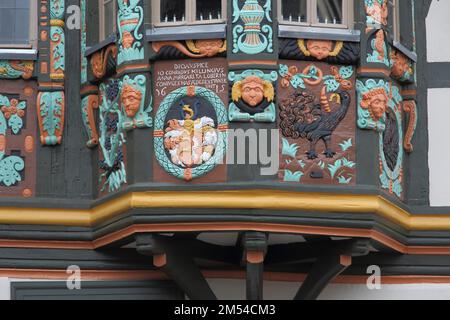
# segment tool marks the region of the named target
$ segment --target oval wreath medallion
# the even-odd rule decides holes
[[[205,175],[214,169],[223,160],[227,144],[227,113],[224,103],[213,91],[202,87],[194,86],[178,88],[166,96],[158,109],[155,119],[155,129],[154,133],[155,153],[156,158],[163,169],[174,177],[188,181]],[[191,101],[193,98],[197,98],[207,104],[212,110],[214,117],[207,114],[200,115],[195,106],[182,100]],[[182,115],[180,119],[168,119],[168,114],[174,114],[174,108],[178,108],[178,113]]]

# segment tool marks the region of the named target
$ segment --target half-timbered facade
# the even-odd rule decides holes
[[[450,194],[447,141],[450,133],[446,116],[450,114],[450,58],[449,37],[450,5],[448,1],[414,0],[2,0],[0,4],[0,299],[56,298],[177,299],[349,299],[450,298]]]

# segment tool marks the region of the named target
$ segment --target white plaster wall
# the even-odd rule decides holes
[[[10,282],[8,278],[0,278],[0,300],[10,300]]]
[[[428,50],[427,58],[429,62],[450,62],[450,33],[449,35],[450,27],[450,1],[446,0],[433,0],[426,22],[427,30],[427,52]]]
[[[450,284],[416,284],[394,285],[382,285],[381,290],[370,290],[364,285],[330,284],[324,291],[319,298],[319,300],[450,300]],[[208,279],[208,282],[219,299],[226,300],[245,300],[245,280]],[[294,296],[300,286],[300,283],[290,282],[280,282],[264,281],[264,299],[269,300],[291,300]]]
[[[429,151],[430,185],[430,202],[431,206],[450,206],[450,149],[449,145],[450,141],[450,124],[448,119],[450,119],[450,88],[444,89],[429,89],[428,92]]]

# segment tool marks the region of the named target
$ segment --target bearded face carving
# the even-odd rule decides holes
[[[364,94],[361,103],[361,107],[369,110],[372,117],[374,121],[379,121],[384,115],[387,109],[387,105],[389,99],[385,89],[379,88],[370,91]]]
[[[122,90],[121,102],[126,114],[128,118],[134,118],[140,108],[142,99],[142,93],[131,85],[125,85]]]
[[[332,41],[316,40],[308,40],[307,43],[307,48],[311,55],[312,56],[319,60],[321,60],[325,59],[329,56],[332,51],[333,44]]]

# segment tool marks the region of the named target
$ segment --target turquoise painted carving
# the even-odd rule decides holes
[[[81,80],[81,84],[83,84],[87,82],[87,63],[88,65],[87,58],[85,57],[86,49],[87,32],[86,17],[86,0],[80,0],[81,18]]]
[[[167,95],[159,107],[155,120],[155,127],[154,138],[156,158],[164,170],[174,177],[188,181],[205,175],[215,168],[218,164],[223,162],[227,144],[227,114],[225,106],[219,97],[212,91],[202,87],[181,87]],[[195,107],[200,106],[209,107],[215,111],[217,122],[209,115],[199,115],[202,111]],[[173,115],[173,110],[177,110],[176,114],[182,114],[182,119],[166,119],[170,111]],[[194,99],[194,105],[185,104],[183,99]]]
[[[152,127],[152,120],[150,113],[152,110],[152,105],[151,100],[148,107],[145,106],[146,88],[146,77],[142,75],[138,75],[133,78],[127,75],[119,83],[121,98],[120,104],[124,116],[123,127],[126,131],[135,128]]]
[[[3,143],[0,143],[0,185],[8,187],[15,185],[17,183],[22,181],[21,172],[24,170],[25,166],[24,160],[20,157],[16,156],[6,156],[6,136],[8,127],[12,129],[13,134],[18,134],[23,125],[22,118],[24,115],[26,107],[26,103],[0,95],[0,141]]]
[[[387,67],[391,67],[391,62],[389,56],[387,45],[386,46],[384,31],[380,30],[376,32],[375,38],[371,40],[371,45],[372,53],[368,53],[367,56],[367,62],[374,63],[384,63]]]
[[[259,122],[275,122],[276,118],[276,109],[274,101],[275,97],[275,92],[273,83],[277,80],[278,76],[277,72],[273,70],[270,74],[266,74],[262,71],[258,70],[247,70],[241,73],[229,72],[229,81],[233,82],[232,93],[232,101],[229,106],[229,122],[248,122],[252,121]]]
[[[92,148],[98,145],[98,135],[95,120],[94,113],[94,109],[98,109],[98,95],[89,95],[83,98],[81,102],[81,108],[83,124],[85,128],[86,132],[88,136],[87,147]]]
[[[271,24],[263,24],[264,18],[270,23],[272,22],[271,13],[271,0],[266,0],[264,6],[260,5],[258,0],[246,0],[241,9],[239,7],[239,0],[233,0],[233,24],[235,24],[232,31],[233,33],[233,47],[232,52],[237,53],[242,52],[248,54],[258,54],[266,51],[269,53],[273,53],[273,30]],[[239,19],[242,23],[238,23]]]
[[[57,80],[64,79],[65,63],[65,42],[64,23],[64,19],[65,7],[64,0],[50,0],[50,13],[51,21],[50,34],[50,46],[51,48],[50,65],[51,70],[50,77]]]
[[[64,94],[61,90],[54,92],[41,92],[38,96],[38,113],[41,132],[41,143],[45,145],[53,145],[60,144],[62,139],[62,131],[64,120],[64,102],[65,104]]]
[[[332,163],[327,165],[324,161],[319,161],[317,164],[321,169],[328,172],[332,180],[334,180],[343,185],[348,185],[354,180],[353,171],[357,164],[345,157],[341,157]],[[305,174],[304,170],[306,167],[306,163],[302,160],[298,160],[297,153],[298,153],[299,145],[295,143],[291,145],[287,138],[282,138],[282,156],[287,156],[289,159],[285,161],[288,165],[292,163],[292,161],[297,161],[302,170],[293,172],[289,169],[284,170],[283,182],[301,182],[302,178]],[[348,139],[339,144],[340,148],[344,152],[353,147],[353,143],[352,139]]]
[[[0,78],[11,79],[16,79],[21,77],[24,79],[28,79],[32,76],[34,68],[34,63],[31,61],[16,61],[2,60],[0,63]]]
[[[100,161],[99,166],[102,172],[99,178],[99,182],[101,186],[101,192],[105,191],[107,187],[109,192],[113,192],[119,190],[121,186],[127,182],[126,171],[123,154],[123,146],[126,141],[123,132],[123,116],[119,106],[119,84],[117,80],[112,80],[107,83],[100,84],[100,95],[101,99],[99,117],[100,121],[99,123],[100,133],[99,142],[103,159]]]
[[[129,61],[140,60],[144,58],[144,51],[142,43],[143,35],[140,31],[140,28],[143,22],[143,8],[140,4],[140,0],[118,0],[118,8],[117,23],[119,31],[119,38],[118,42],[119,46],[118,59],[118,65]]]
[[[369,25],[383,25],[383,26],[387,25],[388,15],[388,0],[364,0],[366,12],[366,23]]]
[[[63,19],[64,17],[65,5],[64,0],[51,0],[50,3],[50,8],[51,18],[54,19]]]
[[[402,99],[399,90],[396,86],[393,86],[391,90],[391,97],[388,104],[388,110],[386,114],[386,124],[384,132],[379,133],[379,150],[382,167],[380,178],[381,187],[398,196],[398,197],[402,197],[403,191],[402,183],[403,175],[403,160],[404,154],[403,145],[402,106],[401,108]]]
[[[6,118],[8,127],[12,130],[13,134],[17,135],[23,126],[23,122],[22,118],[25,116],[26,102],[24,101],[20,101],[16,99],[10,99],[6,96],[0,95],[0,108],[3,116]]]
[[[385,125],[387,106],[389,102],[389,97],[391,93],[390,83],[383,80],[376,81],[373,78],[366,81],[357,80],[356,85],[358,97],[358,124],[359,128],[373,130],[380,132],[384,131]]]

